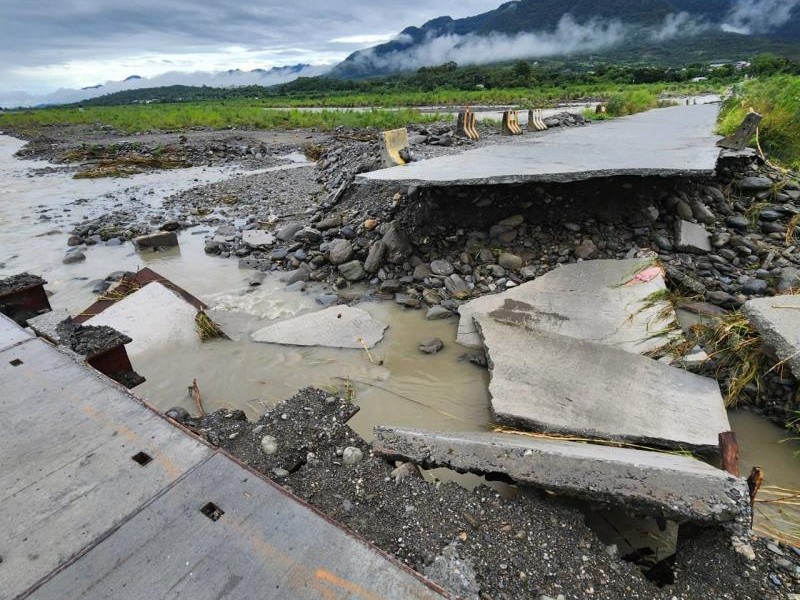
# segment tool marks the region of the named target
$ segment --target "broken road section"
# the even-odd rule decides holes
[[[373,449],[379,454],[396,459],[409,460],[426,468],[441,467],[477,474],[504,474],[516,482],[585,499],[620,506],[649,515],[655,515],[680,521],[687,520],[706,523],[735,522],[749,526],[749,495],[746,481],[697,460],[680,455],[507,434],[438,432],[377,426]]]

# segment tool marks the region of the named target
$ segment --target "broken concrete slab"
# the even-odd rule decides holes
[[[389,427],[376,427],[373,448],[379,454],[420,464],[425,468],[446,467],[464,473],[508,475],[516,482],[584,499],[616,505],[645,514],[673,519],[712,523],[736,521],[749,524],[750,507],[747,482],[695,459],[674,454],[507,434],[487,433],[437,432]]]
[[[743,305],[742,311],[762,337],[764,343],[776,356],[780,361],[785,361],[795,378],[800,380],[800,295],[781,295],[750,300]]]
[[[67,310],[62,309],[58,309],[43,314],[28,320],[29,327],[38,335],[57,345],[61,344],[61,334],[58,327],[65,321],[72,318]]]
[[[106,308],[98,314],[85,322],[86,325],[106,325],[130,337],[132,341],[127,347],[128,354],[132,357],[159,346],[190,346],[198,344],[200,339],[196,330],[197,308],[166,286],[158,282],[152,282]]]
[[[624,176],[682,176],[713,175],[720,151],[715,144],[719,138],[714,133],[719,107],[715,105],[699,105],[688,107],[674,107],[655,110],[609,121],[586,128],[564,129],[546,135],[526,136],[515,143],[487,146],[458,154],[411,163],[407,165],[360,174],[356,179],[357,183],[384,182],[422,187],[433,186],[513,184],[539,181],[554,182],[569,182],[601,177]]]
[[[700,254],[709,253],[712,249],[710,239],[710,235],[704,226],[684,220],[679,220],[677,227],[677,234],[678,238],[677,249],[680,251]]]
[[[134,244],[137,249],[143,249],[165,247],[174,247],[179,245],[177,233],[173,231],[171,232],[161,231],[156,233],[140,236],[133,240]]]
[[[303,315],[268,326],[252,334],[252,339],[257,342],[299,346],[315,346],[335,348],[371,348],[381,341],[388,325],[375,319],[365,310],[348,306],[334,306],[323,310]]]
[[[731,430],[721,394],[716,381],[613,347],[539,330],[530,330],[498,321],[488,316],[477,316],[476,320],[489,360],[491,407],[497,422],[545,432],[703,451],[717,451],[718,434]]]
[[[667,332],[675,319],[666,300],[659,300],[657,296],[667,294],[663,274],[660,270],[651,270],[653,262],[645,259],[605,260],[588,261],[562,266],[534,280],[502,293],[478,298],[461,306],[457,343],[470,348],[480,348],[482,344],[472,319],[478,315],[490,315],[493,319],[517,325],[527,329],[537,329],[605,344],[636,353],[645,353],[662,347],[671,339]]]
[[[257,229],[247,230],[242,232],[242,241],[251,248],[259,248],[273,245],[276,239],[274,234],[265,230]]]
[[[20,328],[13,320],[1,313],[0,314],[0,352],[6,349],[31,339],[35,336],[28,331]]]

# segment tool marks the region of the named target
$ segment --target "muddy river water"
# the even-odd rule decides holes
[[[490,424],[486,371],[459,359],[465,350],[455,344],[456,320],[425,321],[423,311],[406,310],[393,303],[364,303],[360,306],[390,325],[383,341],[372,351],[372,361],[365,351],[289,347],[251,342],[250,334],[275,320],[322,308],[314,299],[324,289],[311,287],[305,292],[287,292],[277,278],[268,277],[259,288],[248,287],[249,272],[239,269],[235,260],[205,255],[203,227],[180,232],[180,249],[157,253],[137,253],[129,242],[119,246],[89,246],[84,263],[62,265],[67,239],[74,224],[123,206],[157,206],[165,197],[182,190],[227,178],[243,171],[230,167],[198,168],[139,175],[123,179],[72,179],[71,173],[61,171],[39,174],[31,171],[53,165],[16,159],[13,155],[23,142],[0,134],[0,277],[27,271],[45,277],[53,309],[66,309],[75,315],[94,301],[92,285],[113,271],[134,270],[148,266],[204,300],[232,339],[202,343],[198,341],[185,346],[154,347],[131,357],[135,369],[148,380],[134,391],[162,410],[180,404],[191,410],[195,408],[186,388],[197,378],[207,411],[222,407],[241,407],[251,418],[303,387],[312,385],[332,389],[349,381],[361,410],[350,424],[368,440],[373,426],[379,424],[458,430],[485,430]],[[791,489],[800,489],[799,443],[785,440],[787,432],[750,413],[732,412],[730,417],[740,443],[743,473],[756,463],[766,472],[766,484]],[[788,534],[796,533],[781,506],[760,505],[761,521]],[[420,340],[435,336],[445,341],[445,349],[433,357],[417,351]],[[286,168],[311,168],[290,156]]]

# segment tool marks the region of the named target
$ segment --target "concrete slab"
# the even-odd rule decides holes
[[[276,239],[274,234],[265,230],[255,229],[253,230],[246,230],[242,232],[242,241],[250,247],[253,248],[257,248],[274,245]]]
[[[38,335],[57,345],[60,343],[60,336],[56,328],[67,319],[70,318],[69,312],[63,309],[58,309],[42,314],[27,321],[30,328]]]
[[[748,318],[753,326],[760,334],[764,342],[775,354],[781,361],[785,361],[795,378],[800,380],[800,295],[782,295],[768,298],[761,298],[750,300],[743,305],[742,311]]]
[[[153,282],[115,303],[84,323],[86,325],[107,325],[130,337],[133,341],[125,347],[129,356],[133,357],[159,346],[192,346],[200,344],[195,322],[198,309],[161,283]]]
[[[710,235],[704,226],[687,221],[683,220],[678,222],[677,229],[678,238],[677,249],[681,251],[702,254],[710,252],[712,249],[710,239]]]
[[[57,574],[29,597],[36,600],[107,600],[140,600],[144,598],[190,598],[194,600],[250,600],[257,598],[266,600],[369,599],[434,599],[443,597],[413,574],[390,562],[369,545],[342,531],[316,512],[219,454],[195,470],[124,525],[117,532],[78,560],[71,568]],[[210,501],[225,513],[214,522],[200,511]]]
[[[382,182],[420,186],[483,185],[534,182],[568,182],[600,177],[632,175],[653,176],[681,176],[712,175],[719,154],[714,133],[718,111],[718,105],[663,108],[582,128],[556,130],[547,134],[520,137],[519,142],[485,147],[458,154],[421,161],[398,167],[357,175],[356,182]]]
[[[32,333],[21,328],[11,319],[0,312],[0,351],[1,351],[31,339],[35,337]]]
[[[529,330],[497,321],[487,316],[477,316],[476,322],[486,349],[490,371],[490,393],[492,410],[498,422],[548,432],[653,445],[661,447],[700,450],[717,450],[719,433],[729,431],[730,427],[717,382],[617,348],[543,331]]]
[[[252,339],[257,342],[299,346],[315,346],[336,348],[371,348],[381,341],[388,325],[376,320],[367,312],[362,309],[348,306],[335,306],[323,310],[303,315],[268,326],[252,334]]]
[[[627,351],[641,354],[660,348],[669,341],[670,335],[656,335],[665,332],[675,318],[666,300],[654,301],[656,296],[666,291],[663,274],[646,270],[652,266],[652,261],[638,259],[628,260],[604,260],[588,261],[562,266],[534,280],[502,293],[479,298],[461,306],[457,340],[459,344],[473,348],[483,347],[472,319],[477,315],[488,315],[497,320],[529,329],[536,329],[610,345]]]
[[[3,506],[2,533],[0,537],[0,598],[14,598],[105,536],[190,469],[209,457],[213,450],[190,437],[142,405],[109,380],[88,369],[41,340],[32,340],[0,352],[0,485],[0,502]],[[141,451],[153,459],[144,467],[131,458]]]
[[[645,514],[672,519],[705,522],[749,521],[749,493],[746,481],[700,461],[680,455],[505,434],[440,432],[377,426],[373,447],[379,454],[423,464],[424,468],[445,467],[464,473],[488,474],[501,473],[509,476],[516,482],[584,499],[616,505]]]

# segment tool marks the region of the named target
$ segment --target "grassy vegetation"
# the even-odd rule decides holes
[[[760,141],[762,149],[770,159],[792,169],[800,169],[800,75],[779,75],[751,80],[736,86],[734,96],[725,103],[720,120],[720,134],[727,135],[735,131],[751,108],[762,114],[764,118],[760,127]]]
[[[280,96],[258,99],[242,99],[187,103],[161,103],[113,106],[63,107],[12,111],[0,115],[0,127],[19,129],[65,124],[106,125],[126,133],[156,130],[180,130],[196,127],[216,128],[247,127],[270,129],[316,128],[327,131],[339,126],[354,127],[374,127],[386,129],[439,120],[441,116],[416,110],[416,106],[513,105],[528,108],[552,106],[560,102],[581,101],[607,101],[610,116],[622,116],[657,107],[665,96],[706,92],[711,90],[707,84],[661,84],[633,85],[617,84],[585,85],[545,88],[516,88],[481,90],[460,90],[444,89],[426,92],[370,93],[333,92],[328,95],[311,94],[301,97]],[[374,107],[370,110],[323,110],[333,108]],[[303,111],[296,108],[310,106],[323,107],[320,111]],[[386,109],[400,107],[398,111]]]
[[[160,104],[128,106],[73,108],[54,108],[14,111],[0,115],[0,127],[20,129],[66,124],[106,125],[127,133],[156,130],[182,130],[194,127],[218,128],[247,127],[271,129],[317,128],[328,131],[339,126],[354,127],[376,127],[385,129],[438,120],[438,115],[422,114],[414,109],[355,111],[331,111],[325,110],[318,112],[269,109],[260,104],[246,101],[217,102],[182,104]]]

